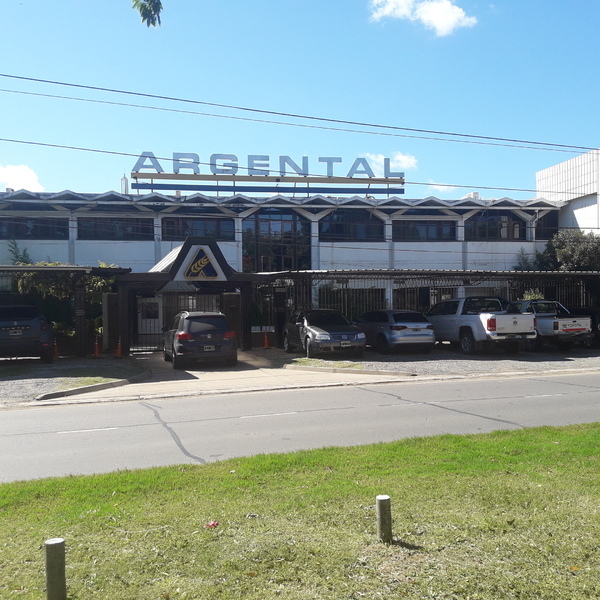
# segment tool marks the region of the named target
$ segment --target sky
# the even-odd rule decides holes
[[[34,191],[102,193],[121,189],[121,177],[128,176],[142,151],[167,159],[175,153],[196,153],[204,164],[216,153],[236,155],[242,167],[250,155],[268,155],[274,168],[281,154],[298,162],[309,156],[310,173],[322,175],[319,156],[342,157],[337,175],[344,175],[357,157],[366,157],[376,167],[388,156],[394,171],[405,172],[405,198],[462,198],[475,191],[485,198],[534,198],[536,172],[600,146],[600,121],[598,114],[600,55],[600,3],[595,0],[539,0],[486,2],[471,0],[163,0],[162,27],[146,28],[128,0],[103,0],[100,4],[83,0],[1,0],[0,17],[0,187]]]

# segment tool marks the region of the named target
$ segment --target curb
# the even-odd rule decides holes
[[[146,372],[133,376],[129,378],[115,381],[87,386],[73,388],[66,390],[51,392],[39,395],[35,398],[35,402],[77,395],[89,392],[97,391],[124,386],[133,383],[137,383],[149,379],[152,375],[152,371],[146,371]]]

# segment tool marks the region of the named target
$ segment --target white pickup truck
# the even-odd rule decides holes
[[[510,306],[524,313],[534,314],[537,322],[537,335],[536,346],[539,347],[546,343],[553,344],[562,349],[568,348],[577,342],[586,342],[592,339],[593,335],[591,325],[591,318],[587,316],[580,316],[573,314],[559,302],[551,300],[525,300],[510,303]]]
[[[448,341],[459,345],[463,354],[473,354],[486,346],[501,345],[508,353],[516,353],[530,341],[536,338],[535,316],[531,314],[521,314],[517,307],[509,307],[508,303],[499,298],[478,296],[444,300],[432,306],[425,314],[433,326],[437,341]]]

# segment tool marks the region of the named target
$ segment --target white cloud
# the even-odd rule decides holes
[[[417,168],[417,160],[414,156],[397,152],[390,157],[390,168],[391,172],[409,170],[409,169],[416,170]],[[365,154],[365,158],[367,158],[377,177],[384,177],[384,160],[385,156],[380,154]]]
[[[25,165],[10,165],[4,166],[0,165],[0,189],[10,188],[16,190],[24,189],[33,192],[43,192],[44,188],[39,182],[37,174],[29,167]]]
[[[459,188],[451,185],[440,184],[436,184],[430,181],[430,184],[427,189],[431,191],[431,195],[436,195],[437,193],[452,194]]]
[[[426,27],[435,31],[436,35],[441,37],[449,35],[461,27],[473,27],[477,22],[477,18],[468,16],[463,9],[458,6],[451,0],[371,0],[372,20],[379,20],[387,18],[407,19],[414,22],[420,22]]]

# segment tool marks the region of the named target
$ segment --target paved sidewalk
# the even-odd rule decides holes
[[[164,361],[160,353],[138,355],[134,359],[147,369],[147,373],[130,380],[46,394],[37,398],[35,405],[54,404],[88,403],[218,394],[252,392],[264,390],[296,389],[364,384],[369,384],[411,379],[412,373],[365,371],[349,368],[318,369],[287,367],[272,361],[268,348],[239,353],[238,365],[232,368],[199,366],[185,371],[173,370],[171,364]]]

